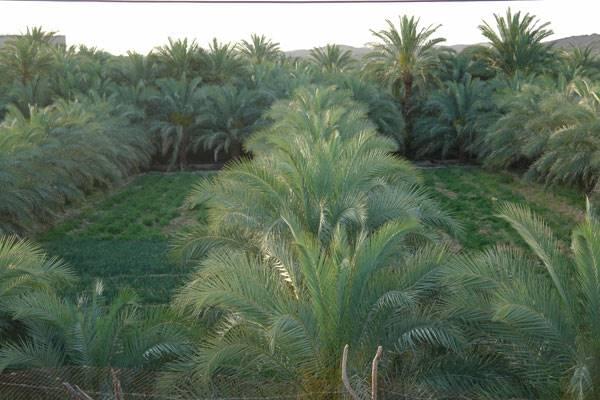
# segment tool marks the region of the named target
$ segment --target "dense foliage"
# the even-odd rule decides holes
[[[478,253],[460,252],[463,227],[432,199],[410,159],[433,162],[450,159],[504,169],[551,186],[570,185],[592,196],[600,175],[600,62],[590,49],[557,50],[545,41],[552,33],[548,24],[511,9],[479,27],[489,46],[472,46],[459,53],[441,46],[436,26],[424,26],[416,17],[402,16],[374,34],[369,54],[361,60],[335,43],[312,50],[306,60],[287,57],[275,42],[257,34],[237,44],[212,40],[206,49],[188,39],[170,39],[147,55],[115,56],[93,48],[55,45],[54,34],[35,27],[0,48],[0,370],[71,366],[99,368],[87,376],[87,384],[103,396],[111,391],[110,367],[156,373],[154,391],[183,398],[269,395],[326,398],[341,396],[340,357],[346,343],[353,349],[349,369],[353,384],[365,395],[370,359],[379,344],[386,350],[380,366],[381,392],[395,398],[599,399],[600,387],[600,319],[600,225],[591,205],[572,235],[571,247],[565,246],[539,217],[523,205],[505,204],[497,209],[520,247],[497,246]],[[77,297],[62,289],[74,280],[71,270],[16,234],[27,237],[46,228],[71,206],[150,168],[187,170],[199,163],[227,163],[220,173],[201,180],[187,198],[187,208],[204,210],[207,219],[185,221],[173,242],[173,254],[191,273],[168,306],[142,307],[134,293],[120,289],[105,297],[102,282]]]

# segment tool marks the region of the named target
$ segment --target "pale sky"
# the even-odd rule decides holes
[[[503,2],[428,3],[386,4],[290,4],[276,5],[270,4],[224,5],[202,4],[157,4],[10,2],[0,1],[0,34],[13,34],[25,31],[27,26],[40,26],[66,35],[68,44],[86,44],[118,54],[131,50],[146,53],[154,47],[165,43],[168,37],[196,39],[203,47],[214,37],[224,41],[237,41],[254,33],[264,34],[281,44],[283,50],[307,48],[333,43],[361,46],[373,39],[370,30],[384,28],[386,18],[397,20],[398,15],[405,14],[419,16],[424,24],[442,24],[438,35],[447,38],[447,44],[470,44],[484,41],[477,28],[482,19],[491,20],[493,13],[503,12],[509,5],[514,9],[536,14],[542,21],[550,21],[556,38],[574,35],[600,33],[600,2],[596,0],[550,0]]]

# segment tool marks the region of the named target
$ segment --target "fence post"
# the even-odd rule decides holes
[[[372,362],[371,381],[371,386],[372,390],[371,397],[372,400],[377,400],[378,382],[378,362],[381,357],[382,353],[382,346],[378,346],[376,354]]]
[[[115,400],[122,400],[124,399],[122,390],[121,385],[116,372],[112,367],[111,369],[111,375],[113,387],[113,391],[115,398]]]
[[[342,379],[343,383],[353,400],[359,400],[359,397],[351,386],[348,378],[347,371],[347,359],[349,346],[350,345],[346,344],[343,349],[342,362],[341,369],[342,367]]]

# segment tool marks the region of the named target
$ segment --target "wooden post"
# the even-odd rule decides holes
[[[359,398],[357,394],[353,389],[351,386],[347,373],[347,359],[349,346],[350,345],[346,344],[343,349],[342,362],[341,369],[342,367],[342,380],[345,387],[349,393],[350,397],[355,400],[359,400]]]
[[[121,385],[116,372],[112,367],[111,369],[111,374],[113,387],[113,391],[115,398],[115,400],[124,400]]]
[[[371,383],[371,390],[372,388],[371,399],[373,400],[377,400],[378,382],[378,362],[381,357],[382,353],[382,346],[378,346],[376,354],[372,362]]]

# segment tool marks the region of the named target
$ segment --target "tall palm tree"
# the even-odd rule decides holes
[[[380,41],[369,44],[373,50],[366,56],[367,61],[366,70],[390,86],[394,95],[401,100],[402,107],[405,124],[405,150],[410,157],[414,154],[413,144],[412,101],[414,87],[426,81],[435,67],[438,59],[435,49],[436,45],[445,41],[445,39],[432,37],[440,26],[431,26],[421,27],[417,18],[405,16],[399,17],[399,23],[397,27],[390,20],[386,20],[389,29],[378,31],[372,31],[373,35]]]
[[[461,320],[478,336],[481,343],[506,359],[511,369],[521,377],[521,384],[527,387],[532,398],[592,400],[599,398],[598,389],[600,382],[600,316],[597,311],[600,298],[600,222],[588,204],[585,220],[573,232],[570,252],[562,246],[545,223],[525,206],[503,205],[500,215],[509,223],[530,249],[530,253],[501,247],[474,255],[461,257],[447,270],[451,283],[456,285],[455,296],[451,301],[454,315]]]
[[[235,78],[242,76],[244,71],[244,66],[240,59],[237,47],[230,43],[220,43],[215,37],[210,44],[209,49],[203,57],[203,66],[201,75],[204,82],[215,84],[224,84],[230,82]]]
[[[183,79],[186,77],[192,79],[195,72],[197,72],[203,51],[195,41],[188,42],[188,38],[182,39],[176,39],[168,38],[168,44],[156,48],[153,53],[156,58],[163,69],[163,77],[168,77],[176,79]]]
[[[318,67],[321,71],[329,73],[337,73],[344,72],[353,67],[356,63],[356,61],[353,57],[351,50],[343,50],[338,44],[328,44],[324,47],[311,49],[309,55],[311,62]]]
[[[257,65],[278,60],[282,55],[278,42],[274,42],[263,35],[251,34],[250,41],[242,40],[237,46],[239,52],[253,64]]]
[[[513,14],[510,8],[506,11],[505,16],[494,14],[496,30],[487,21],[479,26],[480,31],[489,41],[491,46],[490,63],[496,68],[511,76],[519,72],[526,74],[539,71],[547,70],[549,65],[552,61],[550,46],[542,42],[554,33],[548,28],[549,23],[540,24],[534,15],[517,13]]]
[[[48,78],[54,67],[52,51],[52,39],[56,33],[46,32],[37,28],[28,28],[25,34],[9,40],[0,51],[0,72],[14,81],[10,95],[14,101],[23,112],[27,113],[29,105],[47,106],[50,102],[49,90],[47,86]]]

